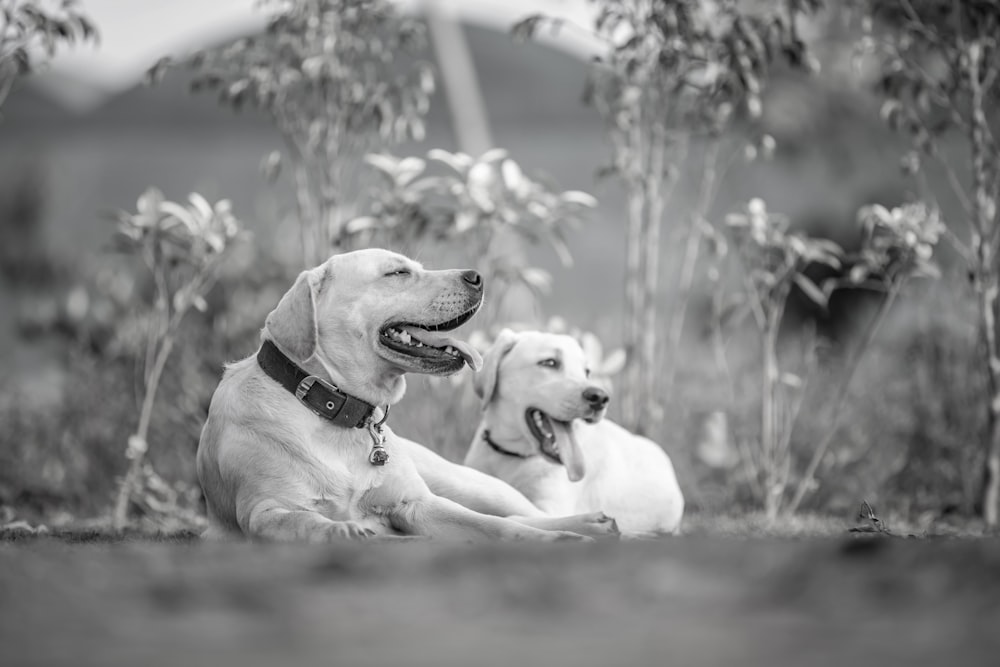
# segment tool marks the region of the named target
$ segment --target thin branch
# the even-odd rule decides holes
[[[905,280],[891,286],[886,297],[860,343],[855,349],[852,357],[847,366],[847,371],[843,381],[840,385],[835,396],[828,430],[814,451],[800,480],[792,500],[787,507],[786,513],[790,515],[795,513],[807,493],[821,461],[837,432],[837,425],[848,395],[851,382],[865,353],[870,346],[896,299],[907,281]]]

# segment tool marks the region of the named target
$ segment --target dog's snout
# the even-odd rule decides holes
[[[584,400],[594,409],[600,409],[606,406],[609,401],[609,396],[607,392],[597,387],[589,387],[584,390],[582,395]]]
[[[481,275],[477,272],[473,270],[467,270],[462,273],[462,278],[465,283],[470,286],[481,290],[483,286],[483,280]]]

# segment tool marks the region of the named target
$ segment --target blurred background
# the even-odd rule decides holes
[[[631,330],[626,292],[629,207],[637,178],[621,164],[619,103],[631,93],[604,87],[606,106],[584,100],[594,81],[594,61],[624,28],[592,34],[605,3],[563,0],[284,3],[86,0],[75,5],[100,35],[36,54],[31,73],[16,78],[0,114],[0,519],[66,525],[108,516],[132,463],[142,460],[126,506],[129,518],[157,528],[198,526],[200,506],[193,464],[200,429],[223,363],[254,353],[263,319],[308,260],[342,248],[383,244],[412,254],[433,268],[477,266],[488,256],[492,305],[463,330],[481,345],[508,323],[573,332],[583,341],[618,398],[608,416],[649,434],[673,457],[691,517],[731,517],[766,510],[772,521],[795,512],[852,519],[862,501],[923,530],[946,520],[973,526],[982,510],[988,382],[977,341],[976,301],[965,260],[932,229],[934,278],[870,269],[880,289],[843,278],[872,251],[872,229],[912,220],[895,207],[921,200],[958,235],[967,216],[940,166],[929,163],[914,177],[911,136],[887,126],[881,61],[857,55],[869,25],[827,7],[800,18],[795,38],[810,56],[749,67],[763,76],[758,95],[745,78],[730,94],[735,112],[707,134],[693,131],[662,177],[673,187],[663,207],[653,316]],[[260,34],[276,11],[323,11],[388,7],[422,36],[387,64],[386,77],[411,74],[424,61],[436,82],[393,113],[418,120],[336,151],[330,133],[309,145],[314,160],[333,159],[344,196],[303,208],[287,120],[264,92],[246,102],[221,63],[247,65],[225,47]],[[158,320],[169,309],[139,251],[150,227],[137,219],[171,201],[199,211],[189,192],[208,201],[205,225],[236,219],[251,235],[232,239],[201,300],[173,303],[174,313],[191,309],[176,328],[161,378],[149,372],[166,335]],[[411,379],[409,395],[393,413],[393,428],[460,461],[476,425],[477,408],[467,370],[452,380]],[[778,248],[800,278],[781,295],[759,281],[766,264],[753,263]],[[335,209],[336,234],[303,250],[303,213]],[[938,149],[968,181],[968,149],[960,136],[940,135]],[[475,174],[487,174],[516,195],[514,204],[481,203]],[[645,386],[629,372],[639,360],[639,328],[652,332],[657,342]],[[425,212],[418,194],[448,186],[456,177],[466,195]],[[774,233],[752,255],[731,213]],[[778,298],[774,358],[760,344],[767,328],[761,306]],[[839,245],[836,262],[797,251],[798,237]],[[427,157],[434,148],[490,167],[449,173],[447,160]],[[561,20],[559,27],[521,23],[520,40],[510,34],[515,23],[538,12]],[[704,193],[706,155],[722,155],[710,196]],[[620,397],[632,395],[652,406],[631,417]],[[372,33],[391,45],[396,24],[376,22]],[[157,387],[146,431],[138,424],[151,386]],[[420,158],[418,163],[364,160],[367,153]],[[776,432],[762,432],[762,412],[777,416]],[[692,232],[703,245],[694,263],[688,257]],[[201,49],[210,55],[192,68],[184,60]],[[745,3],[752,16],[769,10],[769,3]],[[866,219],[858,210],[876,204],[883,207]],[[462,211],[479,206],[464,230]],[[288,39],[305,44],[308,26]],[[136,242],[121,253],[121,234]],[[777,371],[762,382],[762,363]]]

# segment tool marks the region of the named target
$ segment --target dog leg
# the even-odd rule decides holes
[[[589,537],[573,532],[541,529],[523,524],[509,519],[478,513],[446,498],[431,495],[429,498],[411,503],[391,517],[393,527],[405,533],[431,537],[463,541],[501,540],[520,541],[591,541]]]
[[[364,527],[353,521],[334,521],[316,512],[301,510],[289,510],[264,501],[250,511],[245,523],[241,521],[241,527],[247,536],[276,541],[304,541],[314,543],[325,543],[349,539],[365,539],[377,535],[374,530]]]
[[[569,531],[597,538],[620,538],[621,534],[616,521],[602,512],[590,513],[559,517],[541,516],[523,517],[513,516],[509,518],[520,523],[545,530]]]
[[[547,515],[515,488],[497,478],[469,467],[451,462],[425,447],[408,439],[397,436],[394,444],[402,449],[413,462],[419,474],[433,494],[453,501],[475,512],[503,517],[543,517]]]

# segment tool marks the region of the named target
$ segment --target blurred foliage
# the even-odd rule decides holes
[[[357,159],[379,145],[424,137],[424,120],[436,82],[429,64],[418,59],[426,44],[422,23],[400,16],[388,0],[276,0],[262,4],[273,12],[264,34],[243,38],[224,46],[199,52],[185,62],[194,72],[192,90],[217,91],[221,102],[238,110],[245,106],[261,109],[272,119],[284,142],[284,154],[275,152],[265,157],[261,165],[267,177],[274,180],[286,162],[292,174],[299,226],[302,234],[303,265],[312,266],[323,260],[336,248],[345,249],[348,242],[343,225],[354,187],[352,172]],[[173,63],[165,58],[150,70],[149,78],[156,82]]]
[[[79,42],[96,42],[98,38],[97,29],[79,8],[80,3],[76,0],[0,0],[0,84],[0,107],[7,97],[15,80],[37,68],[40,58],[51,58],[60,47],[72,46]]]
[[[731,214],[725,221],[736,238],[735,246],[744,285],[744,301],[760,333],[762,373],[760,392],[761,428],[756,446],[743,447],[743,459],[754,494],[763,507],[767,516],[775,519],[782,508],[785,492],[793,478],[791,445],[793,429],[803,404],[803,377],[783,371],[779,368],[778,337],[790,293],[796,285],[805,295],[825,308],[829,297],[828,292],[815,284],[804,272],[812,263],[840,269],[843,252],[839,246],[825,239],[810,238],[804,234],[788,232],[788,218],[768,212],[763,200],[755,199],[748,203],[745,214]],[[815,363],[811,342],[806,342],[806,370]]]
[[[901,164],[920,181],[925,202],[866,206],[857,213],[859,248],[846,253],[754,202],[722,228],[708,214],[729,164],[774,155],[780,146],[756,130],[769,79],[791,68],[817,72],[798,12],[818,3],[765,4],[689,2],[599,3],[607,51],[591,72],[587,97],[604,115],[613,147],[612,173],[634,186],[646,202],[669,196],[683,166],[696,174],[692,211],[670,211],[687,257],[697,258],[702,241],[714,248],[714,271],[736,271],[740,281],[725,283],[720,325],[676,355],[678,393],[659,401],[664,418],[651,434],[672,456],[691,509],[729,514],[757,506],[782,480],[781,506],[854,516],[863,498],[876,505],[895,529],[899,513],[924,524],[948,512],[968,513],[981,504],[978,481],[985,452],[972,446],[990,428],[981,398],[991,395],[989,369],[977,356],[976,305],[954,297],[966,287],[934,263],[942,239],[959,249],[977,285],[991,287],[997,236],[946,226],[932,196],[948,184],[966,207],[966,221],[996,219],[997,162],[994,141],[997,46],[993,4],[933,2],[852,3],[872,10],[859,28],[862,61],[877,64],[883,119],[913,141]],[[16,514],[58,522],[105,512],[129,466],[149,441],[148,460],[138,465],[129,518],[150,524],[199,523],[193,451],[224,361],[253,353],[263,319],[287,287],[292,268],[276,260],[269,238],[230,247],[235,222],[226,204],[172,203],[151,191],[121,222],[119,240],[131,255],[102,258],[99,266],[38,255],[58,289],[17,302],[20,332],[46,355],[27,381],[0,383],[0,524]],[[227,106],[261,109],[273,119],[287,144],[262,162],[269,178],[290,171],[296,192],[304,245],[325,257],[331,246],[392,245],[440,267],[472,262],[490,277],[490,312],[470,338],[482,350],[508,316],[499,312],[504,295],[536,295],[552,278],[508,248],[505,233],[552,249],[569,264],[566,235],[595,202],[587,193],[558,191],[498,150],[476,157],[442,151],[402,159],[383,152],[382,144],[423,135],[422,119],[434,87],[430,69],[420,61],[422,28],[379,1],[311,0],[264,4],[274,11],[268,32],[193,57],[194,87],[216,92]],[[393,413],[393,428],[459,461],[473,433],[479,408],[464,372],[449,378],[412,377],[410,394]],[[851,289],[876,293],[878,300],[860,302],[857,331],[840,343],[788,324],[786,305],[801,296],[820,312]],[[535,302],[531,326],[575,335],[605,381],[628,387],[623,349],[606,350],[599,336],[542,314]],[[968,141],[976,124],[973,83],[979,85],[990,133],[981,133],[981,160],[946,167],[941,183],[927,176],[926,163],[950,157],[945,141]],[[122,456],[151,387],[151,373],[167,331],[175,342],[158,382],[160,399],[148,417],[148,435]],[[363,154],[378,183],[371,192],[349,186]],[[648,330],[667,341],[679,320],[659,317]],[[912,277],[945,277],[918,295],[904,289]],[[524,37],[547,23],[534,16],[514,29]],[[9,199],[8,210],[41,205],[27,196]],[[763,412],[771,413],[771,437],[762,435]],[[658,238],[647,235],[638,250],[657,248]],[[639,220],[649,230],[655,205]],[[153,79],[166,72],[166,61],[150,72]],[[655,375],[665,363],[646,366]]]
[[[223,263],[244,235],[241,225],[233,215],[229,200],[221,200],[213,206],[198,194],[191,194],[187,206],[165,200],[161,192],[152,187],[137,200],[137,213],[119,212],[116,237],[118,250],[140,257],[152,277],[155,288],[144,337],[144,352],[136,359],[142,366],[141,407],[135,432],[129,437],[125,457],[131,462],[118,490],[112,517],[113,529],[120,531],[127,526],[131,504],[138,501],[144,506],[146,516],[163,515],[173,517],[183,512],[177,505],[179,495],[161,479],[146,461],[149,431],[157,393],[163,373],[177,339],[181,323],[190,310],[203,311],[207,309],[206,295],[217,280]]]
[[[990,380],[981,402],[989,421],[981,442],[984,458],[981,506],[986,523],[992,527],[1000,526],[1000,332],[997,325],[1000,306],[1000,214],[997,203],[1000,198],[1000,147],[997,143],[996,103],[1000,97],[1000,3],[986,1],[896,0],[889,2],[858,2],[863,35],[859,42],[859,53],[876,59],[879,73],[878,85],[883,101],[880,116],[894,129],[906,135],[913,149],[902,160],[903,169],[919,177],[925,196],[933,200],[935,189],[921,169],[921,156],[927,156],[943,168],[947,185],[963,208],[964,231],[948,234],[948,239],[965,260],[978,308],[980,351]],[[941,150],[943,138],[958,138],[966,145],[960,158]]]
[[[748,3],[689,0],[611,2],[598,0],[593,33],[603,46],[592,67],[583,95],[586,103],[596,109],[604,121],[612,148],[612,163],[600,173],[620,177],[627,191],[625,305],[624,340],[627,354],[623,422],[643,434],[661,423],[660,396],[670,395],[687,306],[694,287],[695,266],[704,229],[711,227],[707,217],[722,171],[732,156],[722,156],[719,136],[739,118],[757,119],[762,113],[762,91],[776,61],[815,71],[819,66],[799,34],[799,18],[818,9],[819,0],[793,0],[776,7],[748,8]],[[675,242],[686,242],[685,258],[669,285],[676,285],[667,337],[660,335],[661,269],[661,227],[666,207],[694,142],[708,142],[698,186],[699,196],[689,215],[670,215]],[[529,38],[545,25],[561,30],[562,20],[532,14],[513,27],[515,37]],[[764,152],[773,152],[774,140],[770,136],[762,144]],[[752,143],[740,153],[758,152]]]
[[[772,318],[780,320],[791,289],[796,285],[808,297],[825,308],[829,296],[826,290],[819,287],[805,274],[805,269],[816,263],[836,269],[840,269],[843,251],[838,245],[826,239],[812,238],[802,233],[788,231],[788,217],[769,212],[761,199],[754,199],[749,202],[745,213],[730,214],[725,220],[736,239],[737,254],[748,282],[751,299],[749,309],[756,319],[759,327],[764,328]]]
[[[417,157],[399,158],[384,154],[370,154],[365,161],[383,177],[370,194],[369,215],[349,220],[346,230],[363,244],[390,247],[417,255],[427,245],[437,245],[451,260],[474,264],[489,285],[490,297],[480,318],[492,324],[505,317],[520,317],[516,307],[506,308],[508,301],[520,300],[524,291],[537,295],[548,290],[552,277],[541,268],[529,266],[515,241],[519,239],[551,246],[564,266],[573,264],[565,234],[579,226],[585,211],[596,206],[596,199],[581,191],[559,191],[524,174],[520,166],[503,149],[492,149],[477,158],[434,148],[427,156],[431,163]],[[531,309],[537,311],[537,300]]]
[[[818,488],[815,476],[836,437],[853,378],[903,288],[914,278],[940,276],[940,270],[931,260],[944,228],[937,211],[917,202],[889,210],[879,205],[865,206],[857,213],[863,243],[858,251],[849,255],[830,241],[787,231],[788,219],[768,212],[763,201],[752,199],[745,213],[728,215],[727,223],[735,235],[739,271],[745,286],[744,295],[733,298],[726,326],[731,327],[749,311],[760,333],[762,372],[759,391],[760,435],[742,441],[742,458],[753,495],[773,520],[781,512],[794,513],[806,497]],[[792,348],[789,342],[779,343],[788,299],[794,287],[825,311],[835,290],[846,287],[877,290],[885,295],[853,348],[836,361],[840,373],[821,369],[817,354],[821,343],[800,332],[804,370],[795,374],[782,371],[779,347]],[[824,419],[827,427],[811,432],[808,445],[795,451],[794,433],[806,411]],[[806,274],[820,265],[836,271],[819,285]],[[807,385],[810,375],[821,378],[822,396],[810,396]],[[828,467],[828,471],[845,466],[846,460]],[[796,461],[804,456],[807,461],[801,470]]]

